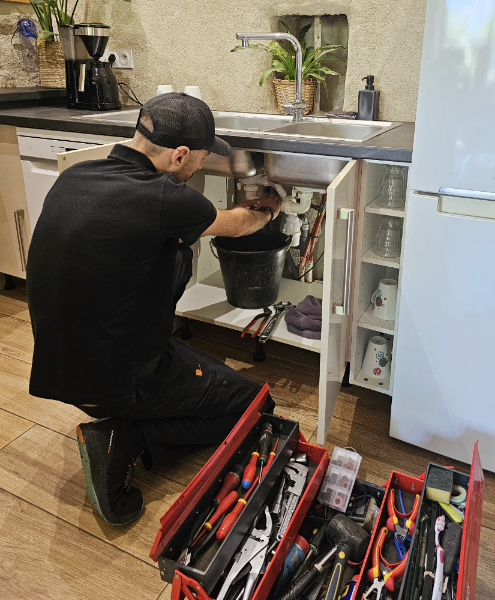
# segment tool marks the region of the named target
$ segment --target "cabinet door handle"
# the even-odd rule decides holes
[[[23,226],[24,218],[24,210],[21,209],[14,211],[14,216],[17,235],[21,265],[21,269],[24,273],[26,270],[26,263],[27,263],[24,244]]]
[[[338,219],[347,220],[346,241],[344,260],[344,271],[343,294],[343,298],[342,305],[334,305],[334,313],[340,315],[346,316],[350,314],[351,298],[352,273],[353,251],[354,229],[355,209],[339,209]]]
[[[461,189],[457,188],[441,187],[438,192],[443,195],[469,198],[482,200],[495,201],[495,193],[491,192]]]

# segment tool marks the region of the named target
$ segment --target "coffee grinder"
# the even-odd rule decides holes
[[[112,62],[101,62],[109,37],[109,26],[98,24],[63,25],[59,27],[60,35],[65,61],[67,94],[66,99],[67,107],[91,110],[117,110],[121,108],[117,79],[112,69]]]

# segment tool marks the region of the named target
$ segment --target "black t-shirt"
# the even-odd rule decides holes
[[[152,162],[143,154],[126,146],[116,145],[107,159],[83,162],[69,168],[61,174],[47,196],[30,245],[27,269],[27,292],[35,342],[30,387],[31,395],[74,404],[93,404],[105,406],[120,406],[134,403],[141,392],[150,397],[158,396],[164,388],[169,368],[171,347],[169,343],[173,314],[173,275],[179,238],[188,245],[192,245],[216,219],[216,209],[203,195],[182,183],[178,183],[171,174],[157,172]]]

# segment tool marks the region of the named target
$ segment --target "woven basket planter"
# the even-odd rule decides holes
[[[65,69],[65,63],[62,49],[62,45],[60,41],[42,41],[37,47],[37,57],[40,75],[41,86],[60,88],[66,88]]]
[[[283,115],[287,114],[284,110],[285,101],[283,93],[288,101],[292,103],[295,99],[295,81],[274,78],[274,81],[276,96],[279,113]],[[307,102],[303,114],[305,115],[311,113],[313,109],[314,99],[317,83],[317,79],[307,79],[302,81],[302,99]]]

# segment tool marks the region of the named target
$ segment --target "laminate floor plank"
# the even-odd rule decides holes
[[[0,314],[6,315],[29,322],[31,321],[27,304],[27,298],[25,290],[18,288],[10,291],[4,290],[0,290]]]
[[[155,600],[165,587],[156,568],[117,549],[74,526],[7,492],[0,490],[0,584],[2,600],[114,600],[118,599]]]
[[[31,364],[32,360],[34,342],[30,323],[6,315],[0,314],[0,353],[25,362]]]
[[[171,598],[172,586],[170,583],[162,592],[157,600],[170,600]]]
[[[146,507],[144,513],[135,523],[122,527],[114,527],[107,524],[93,508],[86,494],[86,486],[77,444],[74,440],[37,425],[0,451],[0,487],[70,524],[75,526],[144,561],[155,564],[148,556],[158,528],[160,518],[183,490],[183,486],[148,472],[137,467],[133,484],[142,491]]]
[[[479,550],[476,585],[474,597],[478,600],[492,600],[495,596],[495,570],[494,566],[495,548],[495,535],[493,530],[482,526],[481,531]]]
[[[32,427],[35,425],[32,422],[22,418],[0,409],[0,449],[10,443]]]
[[[15,415],[44,426],[58,432],[75,438],[75,428],[81,422],[90,420],[88,416],[74,406],[55,401],[34,397],[28,393],[31,365],[19,360],[0,354],[0,408]]]

